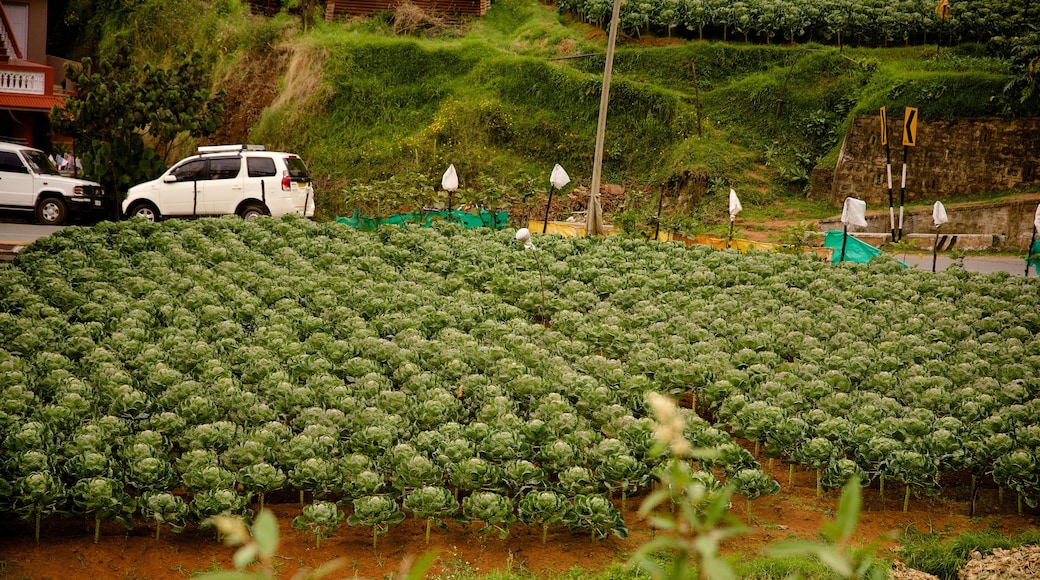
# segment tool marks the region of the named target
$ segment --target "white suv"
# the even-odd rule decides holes
[[[198,154],[180,161],[164,173],[160,178],[131,187],[121,209],[127,217],[140,217],[153,221],[166,217],[190,217],[237,214],[246,220],[264,215],[279,216],[292,213],[314,217],[314,189],[305,164],[297,155],[281,152],[268,152],[256,144],[198,147]]]
[[[65,222],[71,211],[78,214],[89,213],[101,215],[115,210],[114,197],[106,195],[99,183],[62,176],[46,153],[40,150],[21,145],[0,142],[0,210],[35,211],[36,218],[40,223],[48,225],[59,225]]]

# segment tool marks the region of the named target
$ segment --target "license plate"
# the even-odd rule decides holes
[[[98,207],[102,206],[102,200],[94,200],[94,205]]]

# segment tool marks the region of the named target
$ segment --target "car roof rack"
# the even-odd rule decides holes
[[[265,150],[263,145],[240,144],[234,145],[202,146],[197,147],[198,154],[234,152],[247,151],[263,151]]]

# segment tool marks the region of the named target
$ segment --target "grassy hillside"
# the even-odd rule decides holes
[[[243,129],[250,141],[301,153],[318,178],[324,215],[344,213],[344,188],[394,177],[423,175],[436,185],[446,166],[455,164],[464,188],[476,189],[491,183],[507,189],[521,183],[543,195],[553,163],[560,163],[580,186],[590,181],[604,59],[605,33],[557,14],[554,8],[531,0],[496,0],[486,18],[462,23],[438,23],[403,34],[395,31],[394,14],[328,24],[318,21],[304,30],[299,19],[282,15],[272,20],[250,16],[239,4],[220,0],[204,20],[186,21],[175,38],[212,54],[220,85],[241,93],[255,90],[237,71],[266,69],[285,73],[259,83],[278,82],[277,97]],[[747,205],[803,196],[810,172],[817,164],[832,165],[851,116],[910,105],[920,107],[922,119],[1024,113],[1000,99],[1011,70],[1007,62],[987,55],[984,47],[972,45],[936,51],[935,46],[881,49],[846,49],[817,45],[770,46],[647,38],[621,40],[615,60],[604,160],[604,181],[627,186],[626,220],[637,224],[656,210],[657,196],[664,194],[667,218],[688,228],[721,221],[728,188],[735,187]],[[167,41],[158,55],[147,41],[124,31],[146,59],[163,60],[177,53]],[[805,218],[831,212],[830,208],[799,204]]]

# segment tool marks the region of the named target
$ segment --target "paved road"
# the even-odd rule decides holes
[[[18,220],[5,218],[0,224],[0,261],[11,261],[19,250],[26,245],[40,238],[60,230],[63,226],[41,226]]]
[[[46,226],[23,223],[0,223],[0,243],[6,243],[10,244],[15,243],[26,244],[57,231],[61,230],[64,226]]]
[[[1025,260],[1023,255],[1022,257],[1004,256],[971,256],[964,258],[964,269],[971,272],[990,273],[1004,271],[1016,275],[1025,275]],[[904,257],[897,254],[896,258],[913,268],[930,272],[932,268],[932,256],[928,254],[908,254]],[[938,255],[936,261],[936,271],[944,270],[954,263],[948,256]],[[1036,276],[1037,274],[1034,268],[1030,268],[1029,276]]]

